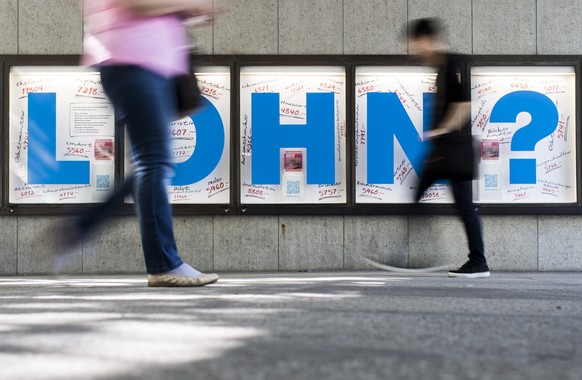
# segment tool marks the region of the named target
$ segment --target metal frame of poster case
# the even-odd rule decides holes
[[[5,175],[8,171],[7,163],[5,164],[6,161],[4,156],[6,143],[0,143],[0,165],[1,169],[0,182],[0,214],[10,213],[10,209],[3,207],[7,204],[4,201],[5,187],[5,183],[7,179]],[[4,64],[3,60],[0,60],[0,119],[2,123],[0,127],[0,135],[3,140],[1,140],[5,142],[8,140],[4,134],[4,125],[6,125],[4,115],[8,113],[7,111],[5,114],[5,103],[7,91],[5,91],[4,68]]]
[[[327,55],[307,56],[303,55],[269,56],[208,55],[195,57],[199,66],[229,66],[231,71],[231,127],[230,166],[231,186],[230,203],[226,205],[174,205],[174,213],[179,215],[385,215],[426,214],[451,214],[455,212],[451,204],[355,204],[355,111],[355,75],[357,66],[415,66],[419,63],[406,56],[369,56]],[[240,146],[240,70],[246,66],[333,66],[345,68],[346,88],[346,161],[347,202],[343,204],[264,204],[242,205],[240,198],[240,170],[239,166]],[[2,134],[4,141],[1,149],[3,170],[0,215],[64,215],[74,213],[84,208],[87,204],[64,205],[58,204],[25,204],[11,205],[8,201],[8,190],[9,102],[7,85],[11,66],[77,66],[80,56],[6,55],[0,57],[0,64],[3,74],[1,79],[3,99],[0,108],[3,112]],[[581,140],[580,125],[582,116],[580,91],[581,85],[581,56],[467,56],[467,61],[461,72],[465,84],[470,87],[470,67],[475,66],[574,66],[576,75],[576,137],[577,153],[576,157],[577,171],[581,166]],[[577,203],[567,204],[478,204],[482,214],[582,214],[581,179],[577,173]],[[123,129],[120,125],[116,127],[116,181],[118,184],[124,170],[123,161]],[[119,214],[130,214],[134,211],[132,205],[126,205],[115,212]]]

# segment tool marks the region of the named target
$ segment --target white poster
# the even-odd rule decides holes
[[[230,69],[226,67],[204,67],[198,69],[196,74],[199,87],[203,95],[204,102],[201,108],[194,114],[171,123],[170,130],[172,155],[176,164],[175,175],[168,190],[170,202],[176,204],[229,204],[231,183],[230,174],[230,130],[231,102]]]
[[[422,142],[424,131],[430,127],[432,111],[432,103],[436,90],[436,74],[433,69],[424,67],[361,67],[356,68],[355,96],[356,100],[355,116],[356,180],[355,188],[356,202],[361,204],[370,203],[389,204],[413,202],[419,180],[419,173],[422,169],[422,160],[427,152],[428,146]],[[423,203],[448,203],[453,201],[449,183],[434,183],[419,200]]]
[[[240,167],[241,171],[240,192],[241,204],[269,204],[302,203],[315,204],[346,203],[346,145],[345,136],[346,120],[345,99],[346,93],[345,68],[333,67],[246,67],[241,69],[240,86]]]
[[[36,204],[53,203],[62,204],[99,202],[113,190],[114,172],[114,131],[115,119],[113,109],[104,95],[99,74],[93,70],[76,67],[22,67],[11,68],[9,80],[10,91],[9,106],[10,117],[9,126],[9,192],[9,202],[21,204]]]
[[[576,81],[574,67],[547,67],[472,67],[471,82],[472,110],[472,132],[478,142],[479,164],[479,180],[474,182],[474,201],[484,203],[573,203],[577,202],[576,169]]]

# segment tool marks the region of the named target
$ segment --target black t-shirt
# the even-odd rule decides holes
[[[444,64],[439,68],[436,83],[437,89],[436,96],[436,100],[434,105],[432,129],[436,128],[442,121],[451,103],[460,102],[466,102],[470,101],[470,97],[466,87],[461,83],[458,75],[461,71],[461,56],[450,54],[445,54]]]

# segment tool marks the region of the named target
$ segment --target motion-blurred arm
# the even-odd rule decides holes
[[[425,138],[430,138],[461,129],[467,122],[470,118],[471,108],[471,102],[452,102],[450,105],[443,119],[436,128],[425,133]]]
[[[212,0],[117,0],[120,5],[132,10],[137,15],[145,17],[153,17],[167,14],[183,12],[190,15],[205,14],[211,15],[214,13],[213,2]]]

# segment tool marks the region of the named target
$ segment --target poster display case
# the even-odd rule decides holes
[[[434,184],[421,198],[422,207],[412,207],[425,156],[430,147],[423,135],[431,125],[433,103],[436,98],[436,71],[400,56],[200,56],[196,72],[203,99],[200,111],[169,124],[168,129],[176,172],[166,191],[177,214],[300,214],[361,215],[454,213],[452,193],[447,181]],[[103,201],[131,170],[130,144],[102,88],[98,71],[78,66],[77,56],[1,56],[3,98],[2,195],[1,213],[30,214],[73,213],[85,205]],[[582,58],[574,56],[467,56],[458,74],[471,99],[471,133],[474,138],[478,176],[473,182],[472,195],[482,214],[581,214],[579,164],[582,156],[579,150],[579,75]],[[118,212],[132,213],[131,204]]]
[[[114,111],[104,94],[99,74],[95,70],[66,66],[16,66],[9,69],[9,155],[9,202],[16,204],[62,204],[99,202],[111,192],[114,186],[115,163],[115,118]]]
[[[249,66],[240,69],[240,198],[242,204],[282,204],[293,203],[316,204],[343,204],[347,203],[346,188],[346,79],[344,67],[305,67],[287,66],[275,67]]]
[[[196,75],[203,98],[202,107],[191,115],[170,123],[169,133],[171,138],[171,150],[175,165],[175,174],[168,188],[170,202],[174,204],[230,204],[231,179],[230,174],[231,86],[230,67],[199,67],[196,71]]]
[[[474,202],[494,204],[510,204],[515,203],[544,204],[577,203],[577,148],[576,83],[575,66],[476,66],[471,68],[472,133],[477,143],[479,177],[474,183]]]
[[[424,131],[430,128],[432,109],[436,88],[436,71],[432,68],[417,66],[358,66],[356,70],[354,93],[355,99],[355,158],[356,174],[355,195],[357,203],[390,204],[413,203],[422,167],[422,162],[430,147],[423,140]],[[432,185],[424,194],[419,202],[426,203],[450,203],[452,199],[450,185],[444,181]]]

